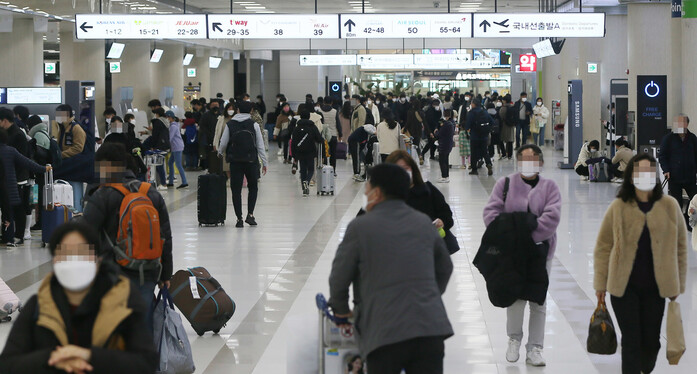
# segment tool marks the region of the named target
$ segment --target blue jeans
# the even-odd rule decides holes
[[[519,120],[516,126],[516,148],[518,148],[522,145],[526,144],[531,134],[530,131],[530,124],[524,120]],[[522,134],[522,139],[520,138]]]
[[[130,281],[136,284],[145,304],[146,308],[146,323],[152,334],[153,330],[153,312],[152,310],[154,302],[154,291],[157,283],[150,281],[145,281],[144,284],[140,285],[140,280],[136,278]]]
[[[198,166],[198,154],[196,153],[189,153],[185,154],[186,167],[189,168],[197,168]]]
[[[539,130],[539,142],[536,141],[536,145],[537,144],[540,146],[544,146],[545,144],[545,127],[540,127]]]
[[[182,185],[188,185],[184,169],[182,165],[182,151],[172,152],[171,153],[168,163],[169,177],[169,184],[174,184],[174,169],[173,164],[176,163],[176,166],[179,171],[180,176]]]
[[[82,201],[84,194],[84,187],[83,182],[67,181],[71,186],[73,190],[73,199],[74,209],[78,212],[82,212]]]

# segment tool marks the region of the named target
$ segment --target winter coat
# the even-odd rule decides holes
[[[146,310],[140,291],[124,276],[119,276],[114,264],[101,265],[89,292],[73,312],[61,285],[52,273],[45,277],[37,293],[29,299],[13,324],[4,349],[0,357],[0,373],[7,374],[22,373],[43,374],[58,373],[56,369],[47,364],[52,353],[58,347],[70,344],[89,349],[92,353],[89,361],[94,373],[154,373],[158,362],[158,355],[154,348],[152,334],[146,324]]]
[[[491,128],[495,127],[495,123],[493,119],[486,110],[480,107],[476,107],[471,110],[467,113],[467,117],[465,127],[466,130],[470,131],[470,135],[472,138],[479,139],[485,138],[489,136]],[[488,131],[486,128],[480,121],[487,121],[488,125]]]
[[[98,184],[94,184],[87,187],[85,199],[85,205],[82,220],[98,230],[100,234],[102,248],[110,249],[111,247],[105,235],[109,235],[111,243],[116,243],[120,214],[120,206],[125,196],[116,189]],[[163,239],[163,247],[161,261],[163,270],[159,274],[157,269],[144,271],[145,280],[154,282],[170,280],[173,271],[172,248],[172,238],[167,207],[163,198],[154,186],[150,186],[147,196],[158,211],[160,224],[160,232]],[[133,188],[138,188],[142,182],[138,182],[132,172],[127,171],[123,179],[123,184],[133,183]],[[130,279],[139,279],[140,274],[138,270],[121,269]]]
[[[616,152],[612,160],[612,163],[615,164],[619,163],[619,167],[618,170],[623,172],[626,168],[628,163],[634,156],[634,154],[632,150],[622,145]]]
[[[498,114],[500,119],[501,133],[501,140],[504,142],[515,142],[515,131],[516,129],[515,124],[510,124],[508,120],[507,115],[508,111],[511,110],[512,106],[508,106],[504,105],[499,110]]]
[[[670,173],[670,178],[671,182],[686,184],[693,184],[697,183],[697,136],[688,130],[683,141],[678,134],[671,133],[665,136],[662,141],[659,156],[659,162],[664,173]]]
[[[587,142],[585,143],[584,143],[579,153],[576,164],[575,164],[574,168],[578,168],[580,166],[588,166],[588,162],[590,159],[599,156],[595,153],[591,153],[589,148],[590,144],[591,143]]]
[[[351,123],[351,133],[355,132],[358,128],[366,124],[366,110],[364,106],[359,104],[354,109],[352,114]]]
[[[438,145],[438,149],[440,154],[446,154],[450,152],[454,146],[455,126],[452,121],[449,120],[442,123],[437,133]]]
[[[548,108],[544,106],[539,106],[535,105],[533,108],[533,113],[535,121],[534,121],[537,128],[539,132],[544,131],[544,127],[545,127],[548,121],[549,115],[550,113]]]
[[[369,212],[355,219],[348,225],[345,235],[336,252],[329,280],[330,290],[329,304],[337,315],[350,313],[349,300],[349,287],[353,285],[355,323],[361,354],[366,357],[378,348],[420,337],[451,337],[453,333],[441,296],[445,292],[453,267],[446,245],[433,227],[430,218],[408,206],[403,200],[388,200],[378,204]]]
[[[379,148],[380,154],[388,155],[397,150],[399,150],[399,146],[401,135],[401,127],[398,123],[392,130],[386,122],[382,122],[378,124],[376,132],[379,144]]]
[[[62,151],[61,155],[64,160],[82,153],[83,149],[84,149],[86,136],[85,132],[80,125],[75,122],[73,122],[67,125],[60,124],[56,125],[55,122],[52,131],[53,136],[58,135],[58,142]],[[64,136],[68,134],[72,134],[72,141],[70,140],[70,136]]]
[[[513,118],[515,118],[516,122],[517,123],[521,121],[520,119],[519,112],[520,114],[521,105],[524,105],[526,109],[525,110],[526,113],[525,120],[521,120],[526,124],[530,124],[530,121],[533,110],[532,103],[528,102],[523,103],[523,102],[519,100],[508,110],[512,109],[514,112]]]
[[[184,142],[181,134],[180,125],[178,122],[171,122],[169,127],[169,131],[170,151],[173,152],[183,152],[184,148]]]
[[[404,130],[408,131],[410,136],[419,141],[423,136],[424,126],[423,122],[426,114],[419,110],[413,108],[408,110],[406,125]]]
[[[328,133],[328,142],[333,136],[338,138],[339,132],[338,127],[339,123],[337,115],[337,111],[331,107],[326,105],[322,107],[322,113],[324,118],[324,122],[326,129]]]
[[[7,145],[15,148],[22,155],[26,157],[30,157],[28,142],[26,133],[24,131],[18,124],[13,124],[7,131],[8,136],[8,140]],[[23,168],[19,168],[15,170],[17,179],[17,182],[25,182],[30,178],[30,174],[28,170]]]
[[[215,135],[215,128],[217,124],[219,112],[210,111],[206,111],[201,117],[199,124],[199,142],[200,146],[204,146],[207,151],[212,148]],[[153,136],[155,135],[153,129]]]
[[[660,296],[664,298],[674,297],[685,292],[688,261],[687,252],[687,235],[682,212],[676,200],[670,196],[664,195],[655,203],[648,213],[643,213],[635,200],[625,202],[618,198],[613,201],[607,211],[600,227],[594,253],[594,290],[605,291],[616,297],[623,297],[632,272],[638,248],[639,239],[646,225],[649,229],[653,256],[654,270]]]
[[[442,114],[440,110],[433,107],[434,106],[429,106],[425,113],[425,129],[427,133],[432,134],[438,129],[440,121],[442,117]]]
[[[82,124],[73,122],[66,127],[62,125],[56,125],[53,127],[52,134],[59,134],[58,143],[62,151],[62,160],[60,166],[55,168],[54,175],[55,179],[63,179],[67,181],[90,183],[95,180],[95,142],[94,127],[90,125],[89,120],[85,120]],[[72,134],[72,145],[68,145],[70,136]]]
[[[21,203],[17,185],[17,176],[16,172],[19,170],[25,170],[35,174],[42,174],[46,171],[45,167],[41,166],[30,159],[22,155],[14,148],[5,144],[0,144],[0,162],[2,162],[4,170],[4,177],[2,181],[7,201],[10,206],[15,206]]]
[[[409,206],[429,216],[430,220],[440,219],[443,221],[445,230],[450,230],[454,225],[452,210],[447,203],[443,194],[430,182],[427,181],[420,185],[415,185],[410,188],[408,197],[406,201]]]
[[[483,213],[484,221],[487,226],[501,213],[522,212],[529,211],[537,217],[537,227],[532,234],[532,239],[536,244],[545,241],[549,242],[549,250],[548,259],[552,259],[556,250],[557,236],[556,232],[561,216],[561,195],[557,184],[552,180],[539,176],[539,181],[534,188],[523,181],[521,174],[516,173],[509,176],[510,184],[505,205],[503,199],[503,192],[506,178],[500,178],[495,185],[489,200],[484,209]]]

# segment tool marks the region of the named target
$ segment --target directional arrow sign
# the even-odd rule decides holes
[[[352,31],[352,27],[355,27],[356,25],[354,21],[350,19],[344,23],[344,27],[348,27],[348,32],[350,32]]]
[[[492,25],[486,20],[485,20],[479,25],[481,28],[482,26],[485,33],[487,32],[487,27],[489,27]]]
[[[338,14],[295,14],[291,15],[271,14],[209,14],[207,18],[209,35],[210,39],[338,39],[340,27]]]
[[[212,25],[212,30],[214,31],[223,32],[223,30],[220,26],[223,24],[219,22],[214,22]]]
[[[80,28],[83,32],[88,32],[88,29],[92,29],[93,27],[94,26],[89,26],[88,27],[87,22],[83,22]]]
[[[54,74],[56,69],[56,63],[52,62],[48,62],[44,64],[45,69],[44,70],[45,74]]]
[[[109,62],[109,69],[110,73],[120,73],[121,71],[121,67],[120,62]]]

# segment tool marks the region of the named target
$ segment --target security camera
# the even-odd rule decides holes
[[[437,1],[433,3],[434,8],[439,8],[440,6],[440,2],[437,2]]]

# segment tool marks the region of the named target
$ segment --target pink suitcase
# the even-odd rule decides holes
[[[21,310],[21,302],[17,296],[1,278],[0,280],[0,321],[10,321],[11,319],[10,315],[16,311]]]

